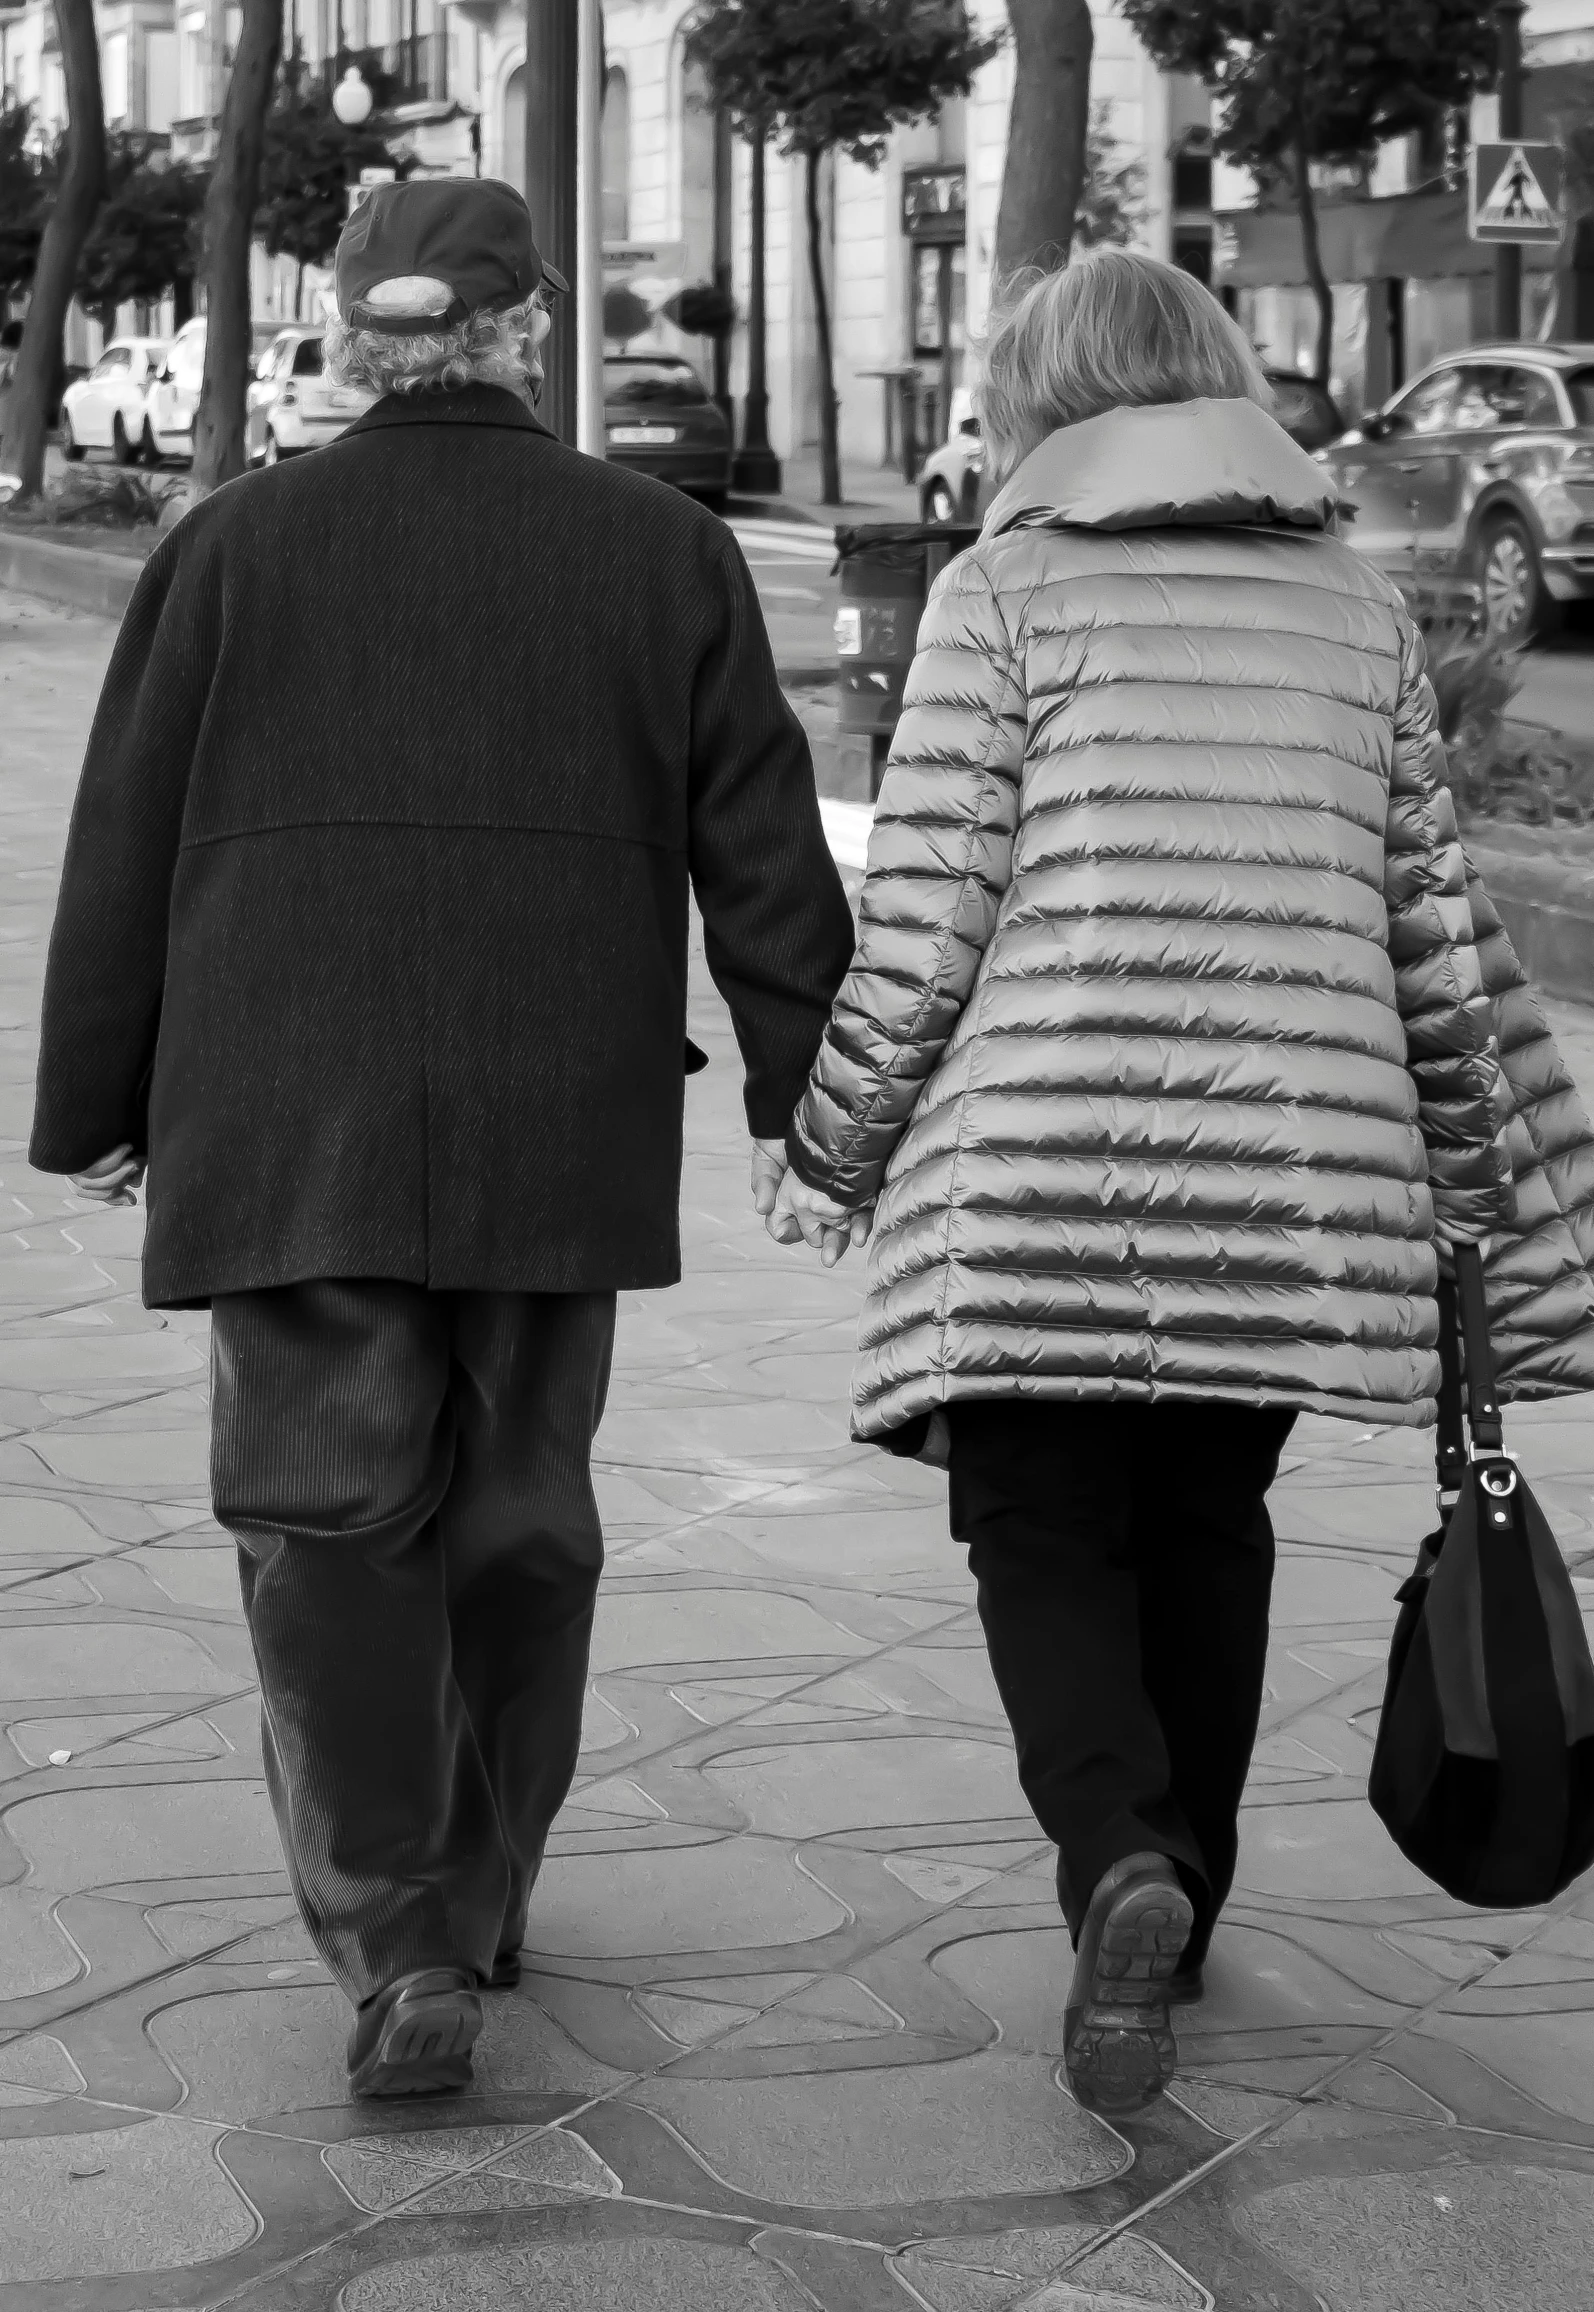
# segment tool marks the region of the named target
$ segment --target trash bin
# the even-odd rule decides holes
[[[869,736],[871,753],[870,795],[876,795],[901,709],[904,686],[930,584],[947,562],[978,539],[977,526],[946,524],[880,524],[837,528],[835,534],[842,595],[836,618],[840,730]]]

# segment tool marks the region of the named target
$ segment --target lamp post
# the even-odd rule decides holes
[[[1498,135],[1502,143],[1514,142],[1523,135],[1522,23],[1526,0],[1497,0],[1495,11],[1497,34]],[[1494,331],[1497,338],[1512,342],[1521,336],[1522,250],[1515,242],[1501,242],[1495,250]]]
[[[578,242],[579,77],[581,0],[526,0],[525,127],[526,193],[539,248],[579,293]],[[545,381],[539,415],[563,441],[575,442],[579,402],[578,337],[575,314],[558,312],[545,349]]]
[[[765,140],[756,132],[750,143],[750,270],[748,304],[748,378],[744,409],[743,443],[733,463],[733,485],[738,491],[775,495],[781,488],[781,467],[769,443],[766,351],[765,237],[766,231]]]

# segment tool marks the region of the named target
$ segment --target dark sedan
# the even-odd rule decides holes
[[[726,418],[688,362],[671,356],[608,356],[604,363],[606,450],[608,460],[675,485],[717,512],[723,511],[729,485],[732,444]]]

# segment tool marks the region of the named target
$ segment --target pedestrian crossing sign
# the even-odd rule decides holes
[[[1560,147],[1548,142],[1500,141],[1475,144],[1470,155],[1469,233],[1473,241],[1554,246],[1562,239],[1563,225],[1560,207],[1564,160]]]

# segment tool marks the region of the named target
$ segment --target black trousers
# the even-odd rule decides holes
[[[436,1293],[394,1281],[322,1280],[215,1299],[212,1329],[212,1478],[216,1515],[237,1541],[244,1607],[259,1668],[266,1775],[300,1911],[329,1968],[356,2004],[410,1969],[455,1964],[487,1973],[499,1948],[518,1945],[550,1824],[567,1794],[577,1761],[593,1611],[603,1552],[589,1454],[608,1388],[615,1296]]]
[[[1058,1892],[1075,1941],[1094,1886],[1113,1863],[1141,1850],[1171,1856],[1197,1909],[1189,1956],[1200,1958],[1234,1877],[1239,1809],[1262,1704],[1274,1546],[1265,1500],[1295,1413],[1206,1402],[1145,1405],[1007,1400],[960,1403],[950,1408],[950,1512],[953,1537],[968,1548],[993,1670],[1016,1740],[1019,1780],[1042,1828],[1059,1846]]]

